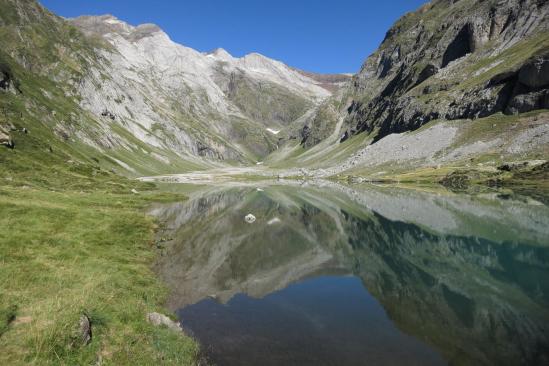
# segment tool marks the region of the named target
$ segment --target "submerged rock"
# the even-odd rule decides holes
[[[255,222],[256,221],[256,217],[252,214],[251,213],[245,216],[245,221],[250,224]]]

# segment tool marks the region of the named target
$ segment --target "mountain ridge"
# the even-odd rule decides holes
[[[43,115],[41,109],[49,110],[45,117],[50,125],[36,124],[47,134],[53,133],[59,144],[71,143],[91,161],[96,158],[102,167],[133,176],[173,173],[238,165],[254,166],[263,163],[276,174],[279,169],[289,170],[290,176],[306,168],[315,176],[356,174],[367,175],[406,169],[429,168],[456,162],[467,167],[475,159],[495,165],[511,160],[546,161],[549,136],[544,119],[549,99],[545,77],[549,44],[547,34],[548,2],[532,0],[513,1],[439,0],[429,2],[398,20],[388,32],[379,49],[368,57],[356,75],[321,75],[297,69],[256,53],[237,58],[221,48],[205,53],[174,42],[154,24],[130,25],[112,15],[92,16],[64,19],[53,15],[33,1],[2,0],[5,11],[1,19],[5,40],[3,83],[11,87],[21,83],[24,94],[11,94],[11,108],[23,102],[33,106],[25,111],[37,120]],[[28,116],[17,106],[5,126],[20,127]],[[486,141],[487,125],[495,118],[495,132]],[[35,75],[41,78],[40,87],[33,87]],[[8,136],[17,145],[23,136]],[[442,150],[420,148],[426,144]],[[405,135],[418,130],[413,139]]]
[[[158,26],[150,24],[132,26],[111,15],[81,17],[77,19],[64,19],[53,14],[34,1],[1,0],[0,34],[6,45],[1,53],[3,89],[15,91],[14,86],[21,84],[23,93],[2,94],[2,107],[8,116],[2,124],[17,151],[24,146],[21,142],[33,136],[19,136],[16,130],[27,129],[46,146],[50,142],[69,154],[65,160],[74,160],[74,156],[84,153],[86,163],[99,164],[104,168],[131,176],[209,168],[225,164],[252,164],[277,148],[278,136],[274,133],[283,129],[331,94],[321,83],[291,69],[281,62],[256,54],[235,58],[225,52],[203,53],[173,42]]]

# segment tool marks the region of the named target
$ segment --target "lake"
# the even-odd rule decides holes
[[[290,184],[286,185],[208,186],[185,188],[190,200],[179,203],[156,205],[151,211],[165,225],[159,235],[161,255],[155,269],[171,289],[168,305],[177,314],[184,329],[201,343],[203,355],[213,365],[549,365],[549,202],[543,197],[532,197],[506,192],[467,194],[449,192],[438,188],[413,189],[370,185],[345,186],[327,182],[319,186]],[[255,215],[251,224],[245,220],[247,214]]]

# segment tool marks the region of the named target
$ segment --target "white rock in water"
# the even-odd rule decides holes
[[[252,223],[256,221],[256,217],[252,214],[249,214],[245,216],[245,221],[248,223]]]

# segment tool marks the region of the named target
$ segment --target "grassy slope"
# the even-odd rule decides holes
[[[179,168],[186,164],[164,165],[140,151],[105,150],[105,153],[82,143],[74,133],[79,130],[93,130],[94,120],[80,113],[76,99],[65,96],[62,89],[66,85],[22,68],[5,53],[0,52],[0,62],[9,65],[21,89],[21,93],[0,92],[1,124],[17,128],[11,133],[16,145],[13,150],[0,146],[0,290],[0,365],[39,364],[95,364],[100,357],[105,364],[122,365],[147,364],[193,364],[196,358],[197,346],[192,340],[149,325],[145,320],[146,312],[161,311],[166,290],[150,269],[154,256],[154,223],[144,215],[143,208],[152,201],[167,199],[182,199],[176,196],[161,196],[153,192],[154,186],[129,180],[111,172],[126,173],[110,156],[131,162],[137,173]],[[85,347],[78,344],[75,334],[80,314],[87,314],[92,320],[93,341]],[[72,135],[65,138],[54,132],[60,124]],[[135,195],[130,192],[134,188],[143,193]],[[128,154],[125,160],[118,154]],[[21,132],[24,126],[29,132]]]
[[[371,140],[371,136],[365,134],[361,134],[342,143],[326,140],[321,143],[310,148],[305,148],[296,140],[291,140],[269,155],[265,160],[265,164],[272,168],[279,169],[300,167],[309,168],[327,168],[341,163],[347,158],[361,149],[367,146]]]
[[[167,199],[182,199],[175,196],[160,196],[152,191],[154,186],[129,180],[110,171],[114,168],[118,172],[124,172],[117,164],[99,151],[70,138],[65,140],[53,132],[55,120],[51,118],[54,107],[59,120],[68,120],[73,109],[72,100],[63,97],[49,80],[23,71],[13,64],[23,94],[0,93],[0,107],[8,106],[7,120],[18,130],[11,132],[16,144],[15,150],[0,147],[0,281],[0,365],[94,364],[100,357],[105,364],[122,365],[145,364],[193,364],[196,358],[197,346],[191,339],[171,333],[165,329],[153,328],[145,320],[146,312],[161,311],[166,290],[150,269],[154,256],[154,223],[144,215],[143,208],[152,201]],[[92,319],[93,339],[90,345],[83,347],[74,340],[80,314],[86,314]],[[139,163],[154,171],[139,155],[128,154],[137,169]],[[50,99],[39,92],[42,88],[50,91]],[[145,193],[131,194],[132,188]],[[24,127],[30,131],[26,134],[20,130]]]
[[[183,198],[154,193],[154,185],[129,180],[106,169],[97,151],[76,142],[64,141],[52,133],[42,121],[24,111],[10,120],[17,128],[27,127],[30,133],[12,132],[17,145],[14,150],[0,147],[0,272],[0,365],[34,364],[93,364],[101,357],[105,364],[122,365],[145,364],[192,364],[196,361],[197,345],[191,339],[171,333],[166,329],[154,328],[145,321],[146,312],[161,311],[166,290],[150,269],[154,256],[154,223],[142,211],[152,201]],[[90,345],[83,347],[75,340],[75,332],[80,314],[86,314],[92,319],[93,339]],[[1,104],[10,102],[9,98],[0,99]],[[139,190],[139,194],[130,193],[132,189]],[[10,100],[17,106],[21,101]]]
[[[69,190],[55,192],[43,189],[4,187],[0,189],[0,247],[1,267],[0,316],[0,364],[10,365],[25,364],[94,364],[100,357],[105,364],[124,365],[161,363],[166,364],[193,364],[197,354],[197,345],[190,339],[173,333],[166,329],[152,327],[145,321],[145,313],[153,311],[161,311],[166,290],[150,269],[154,257],[153,222],[143,214],[142,208],[151,201],[169,198],[152,193],[133,195],[126,193],[114,193],[107,179],[103,189],[95,189],[84,192]],[[91,344],[82,347],[77,336],[78,320],[81,314],[86,314],[91,318],[93,335]],[[127,186],[127,182],[120,181],[115,191]]]

